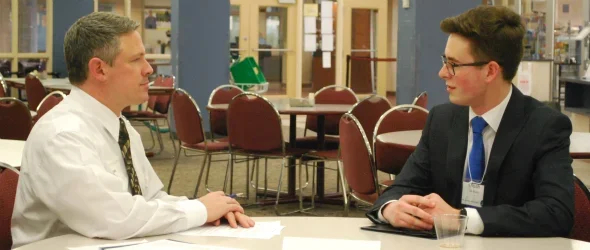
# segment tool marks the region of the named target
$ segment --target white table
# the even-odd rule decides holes
[[[377,136],[377,140],[382,142],[402,145],[411,146],[417,146],[422,132],[421,130],[412,130],[408,131],[403,131],[393,132],[381,134]],[[570,154],[573,158],[578,159],[586,159],[590,158],[590,133],[586,132],[573,132],[570,138]]]
[[[280,221],[284,228],[280,236],[276,236],[268,240],[215,237],[197,237],[174,235],[168,235],[144,238],[149,241],[164,239],[171,239],[198,244],[247,249],[281,249],[283,237],[305,237],[339,239],[381,241],[381,249],[401,249],[426,250],[439,249],[437,241],[435,240],[360,230],[361,226],[371,225],[370,221],[365,218],[315,217],[257,217],[255,221]],[[478,250],[500,249],[505,250],[517,249],[554,250],[575,250],[590,249],[590,243],[562,238],[488,238],[468,235],[465,239],[465,245],[463,249]],[[86,238],[78,235],[65,235],[44,240],[17,248],[19,250],[45,249],[50,250],[64,250],[70,247],[76,247],[120,243],[126,241],[112,241]],[[127,240],[134,241],[138,239]]]
[[[70,83],[68,78],[49,78],[47,79],[42,79],[41,82],[45,88],[52,90],[58,90],[66,92],[70,91],[73,85]],[[169,87],[157,86],[152,86],[153,82],[150,82],[149,93],[151,95],[169,95],[173,92],[174,88]],[[18,88],[24,88],[25,82],[25,78],[3,78],[7,82],[12,82],[8,85],[14,85]]]
[[[0,161],[8,164],[14,167],[21,167],[21,161],[25,143],[25,141],[15,140],[10,140],[0,139]]]

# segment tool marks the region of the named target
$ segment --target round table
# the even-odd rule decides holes
[[[68,93],[71,89],[73,85],[69,81],[69,79],[65,78],[51,78],[47,79],[42,79],[41,82],[45,88],[49,90],[49,91],[53,91],[57,90]],[[175,88],[159,86],[154,86],[150,85],[148,92],[151,95],[171,95]],[[20,89],[24,89],[25,83],[25,78],[6,78],[4,79],[9,87],[14,87]]]
[[[438,242],[435,240],[361,230],[360,227],[371,225],[370,221],[364,218],[318,217],[255,217],[254,220],[258,222],[267,221],[280,221],[284,228],[279,236],[275,236],[268,240],[260,239],[229,238],[225,237],[185,236],[174,234],[143,238],[149,241],[168,239],[203,245],[208,245],[220,247],[227,247],[243,249],[272,250],[281,249],[284,237],[296,237],[353,240],[376,241],[381,242],[381,249],[401,249],[424,250],[438,249]],[[501,249],[505,250],[518,249],[552,250],[556,249],[565,250],[578,250],[590,248],[590,243],[562,238],[509,238],[466,236],[463,249],[477,250],[492,249]],[[136,241],[142,239],[134,239],[123,241],[116,241],[87,238],[79,235],[64,235],[36,242],[16,249],[21,250],[43,249],[48,250],[65,250],[72,247],[79,247],[123,243],[127,241]],[[326,249],[330,246],[311,245],[313,246],[294,246],[299,249]]]
[[[15,140],[10,140],[0,139],[0,148],[3,150],[0,150],[0,161],[8,164],[14,167],[21,167],[21,161],[25,143],[25,141]]]
[[[377,140],[382,142],[403,145],[413,147],[417,146],[421,136],[422,132],[421,130],[411,130],[409,131],[404,131],[392,132],[381,134],[377,136]],[[590,133],[586,132],[573,132],[570,137],[570,154],[572,158],[577,159],[590,159]]]

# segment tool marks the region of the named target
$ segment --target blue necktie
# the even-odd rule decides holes
[[[469,179],[471,176],[473,182],[474,181],[478,182],[481,181],[484,173],[485,167],[485,154],[483,138],[482,134],[485,127],[488,125],[485,120],[481,117],[478,116],[472,119],[471,123],[473,134],[473,142],[471,150],[469,157],[469,165],[468,163],[469,171],[466,177]]]

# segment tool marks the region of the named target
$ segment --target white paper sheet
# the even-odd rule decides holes
[[[269,239],[276,235],[280,235],[281,232],[284,227],[285,226],[281,226],[280,221],[275,221],[271,222],[256,222],[255,226],[251,228],[232,228],[228,225],[214,226],[203,226],[187,231],[179,233],[179,235],[192,236],[216,236],[225,237],[244,238],[265,239]]]
[[[317,33],[316,22],[316,17],[311,16],[307,16],[305,17],[304,18],[304,33],[309,34],[315,34]]]
[[[70,247],[67,249],[72,250],[98,250],[102,248],[108,247],[121,246],[137,244],[145,243],[148,241],[146,240],[135,240],[137,241],[132,241],[116,243],[107,244],[97,245],[88,246],[80,247]]]
[[[323,34],[322,37],[322,51],[333,51],[334,49],[334,35],[330,34]]]
[[[284,237],[283,240],[282,250],[301,250],[299,249],[314,250],[334,249],[343,250],[355,250],[359,249],[368,250],[380,250],[381,242],[379,241],[346,240],[342,239],[326,239],[314,238],[292,237]]]
[[[321,33],[324,34],[333,34],[333,18],[322,18],[321,21]]]
[[[304,39],[304,51],[307,52],[313,52],[317,50],[317,39],[315,34],[305,34]]]
[[[331,68],[331,53],[329,52],[323,52],[322,55],[322,62],[323,68]]]
[[[333,2],[329,1],[322,1],[321,4],[321,16],[322,18],[326,17],[330,17],[329,18],[333,17]]]
[[[171,240],[160,240],[126,247],[116,248],[112,250],[168,250],[172,249],[177,250],[240,250],[236,248],[216,247],[218,246],[201,245],[182,242]]]

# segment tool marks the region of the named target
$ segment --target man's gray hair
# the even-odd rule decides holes
[[[79,19],[70,27],[65,36],[64,41],[64,49],[66,64],[70,82],[76,85],[83,83],[88,78],[88,63],[93,57],[97,57],[111,65],[119,51],[120,42],[119,37],[124,34],[134,31],[139,27],[138,23],[126,17],[104,12],[94,12]]]

